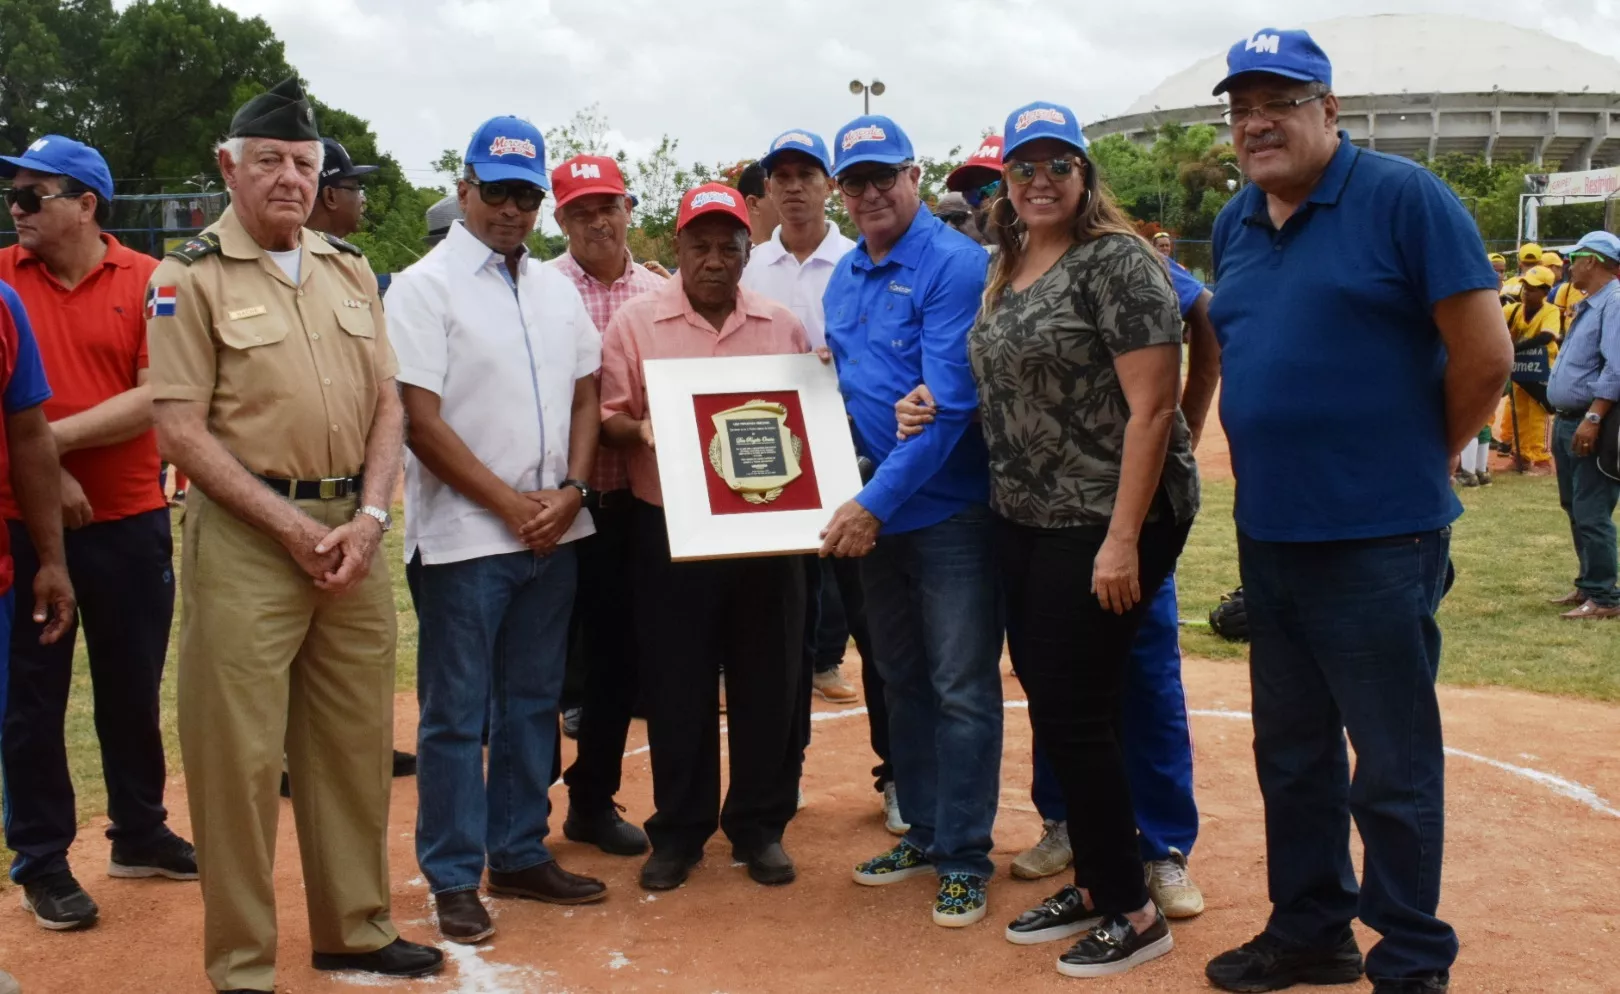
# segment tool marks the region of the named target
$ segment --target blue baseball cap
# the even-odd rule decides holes
[[[1089,144],[1073,111],[1066,106],[1047,102],[1035,102],[1014,110],[1006,119],[1003,133],[1004,137],[1003,159],[1009,157],[1020,146],[1034,140],[1046,138],[1061,140],[1084,153],[1089,151]]]
[[[59,135],[47,135],[37,139],[19,156],[0,156],[0,177],[11,178],[22,168],[42,173],[67,176],[76,180],[97,194],[100,199],[110,202],[113,197],[113,183],[109,168],[104,158],[96,149],[75,140]]]
[[[774,162],[782,152],[796,152],[811,157],[817,161],[828,176],[832,175],[831,157],[821,136],[807,130],[795,129],[784,132],[773,139],[767,152],[759,161],[762,168],[768,173],[772,170]]]
[[[1220,96],[1229,90],[1236,77],[1251,72],[1267,73],[1305,82],[1319,82],[1332,87],[1332,68],[1329,58],[1307,31],[1264,28],[1250,37],[1239,41],[1230,48],[1227,61],[1228,73],[1214,88],[1213,95]]]
[[[541,132],[531,123],[515,116],[499,116],[484,122],[475,133],[464,157],[465,165],[472,168],[479,180],[484,182],[517,181],[529,182],[549,192],[551,184],[546,166],[544,140]]]
[[[897,165],[914,159],[913,147],[907,135],[889,117],[878,115],[867,115],[855,119],[838,130],[835,175],[841,174],[851,166],[869,162]]]
[[[1620,262],[1620,237],[1605,230],[1597,230],[1584,235],[1568,254],[1573,259],[1578,252],[1597,253],[1612,262]]]

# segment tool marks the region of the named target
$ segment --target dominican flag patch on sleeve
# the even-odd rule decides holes
[[[172,317],[176,314],[177,286],[154,286],[149,288],[146,302],[145,315],[149,319],[155,317]]]

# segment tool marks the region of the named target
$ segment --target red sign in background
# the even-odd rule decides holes
[[[693,407],[698,426],[711,512],[715,515],[817,509],[822,506],[799,397],[796,391],[693,395]],[[708,459],[709,448],[717,432],[712,419],[714,414],[755,401],[760,400],[785,406],[787,410],[785,422],[791,433],[803,442],[799,460],[802,475],[787,485],[776,500],[760,504],[749,502],[740,493],[733,491],[713,468]]]

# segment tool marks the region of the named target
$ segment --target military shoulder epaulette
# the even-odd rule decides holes
[[[340,251],[350,253],[359,256],[364,256],[363,250],[357,246],[342,239],[323,232],[316,233],[329,244]]]
[[[179,259],[188,265],[205,256],[219,252],[221,248],[220,238],[212,232],[204,232],[171,250],[166,255]]]

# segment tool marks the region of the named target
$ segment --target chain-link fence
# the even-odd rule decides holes
[[[228,203],[228,196],[223,192],[197,192],[142,195],[115,196],[112,202],[112,217],[104,230],[131,249],[160,258],[169,250],[217,220]],[[17,236],[8,213],[0,230],[0,247],[15,244]]]

